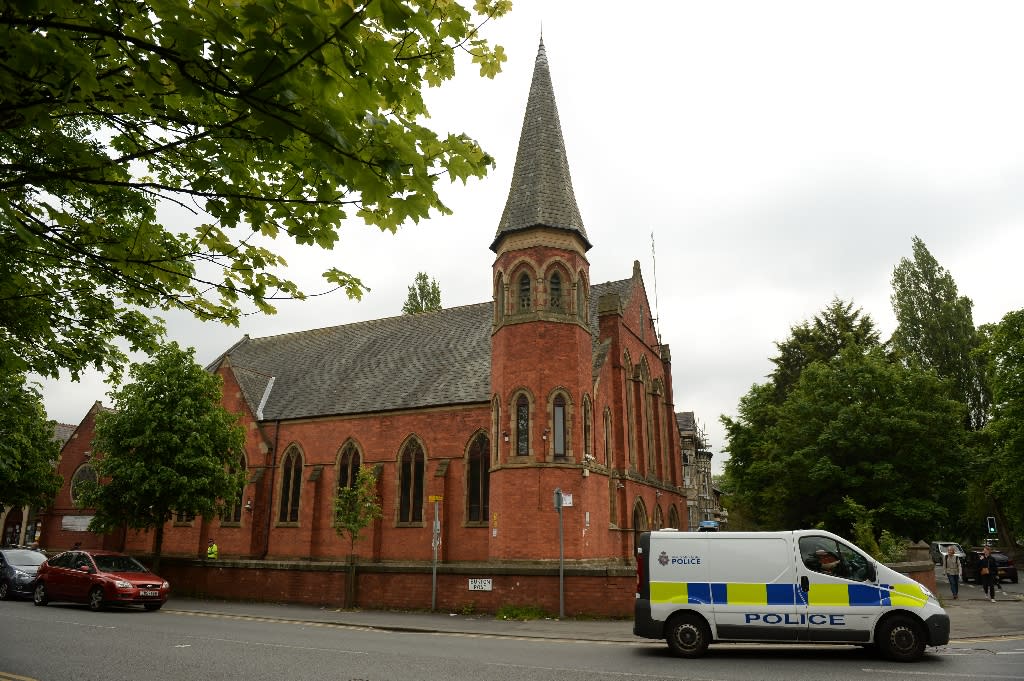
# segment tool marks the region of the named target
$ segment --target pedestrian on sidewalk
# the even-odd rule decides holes
[[[960,578],[962,577],[962,566],[959,557],[956,555],[954,547],[951,545],[947,547],[947,553],[943,557],[943,570],[949,582],[951,590],[954,600],[958,599],[958,590]]]
[[[984,594],[989,596],[991,602],[995,602],[995,586],[998,582],[998,566],[995,559],[991,554],[991,548],[985,545],[979,564],[979,573],[981,577],[982,585]]]

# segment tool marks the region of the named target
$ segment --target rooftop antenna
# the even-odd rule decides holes
[[[660,318],[660,310],[658,300],[657,285],[656,262],[656,257],[654,232],[652,229],[651,236],[652,268],[653,268],[655,301],[655,315],[653,320],[655,327],[655,333],[658,339],[659,345],[661,342],[661,338],[657,323]]]

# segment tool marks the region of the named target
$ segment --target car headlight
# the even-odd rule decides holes
[[[170,588],[170,585],[168,581],[164,581],[162,584],[162,588],[166,590]]]
[[[122,589],[130,589],[134,586],[129,582],[122,580],[115,580],[114,583],[117,588]]]
[[[33,581],[34,576],[24,572],[16,570],[14,576],[15,582],[19,584],[27,584]]]

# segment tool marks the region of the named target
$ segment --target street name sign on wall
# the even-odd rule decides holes
[[[84,516],[75,516],[67,515],[62,517],[61,522],[61,529],[65,531],[71,531],[84,532],[88,530],[88,526],[93,517],[92,515]]]
[[[471,591],[492,591],[492,579],[488,578],[482,579],[471,579],[468,580],[468,589]]]

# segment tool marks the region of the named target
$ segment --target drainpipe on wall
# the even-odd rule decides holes
[[[270,532],[272,527],[274,490],[275,488],[274,481],[276,470],[276,458],[278,451],[278,440],[279,436],[280,420],[277,420],[275,424],[275,434],[273,444],[272,461],[269,482],[270,489],[268,495],[266,525],[264,537],[263,549],[259,557],[263,561],[269,551]]]

